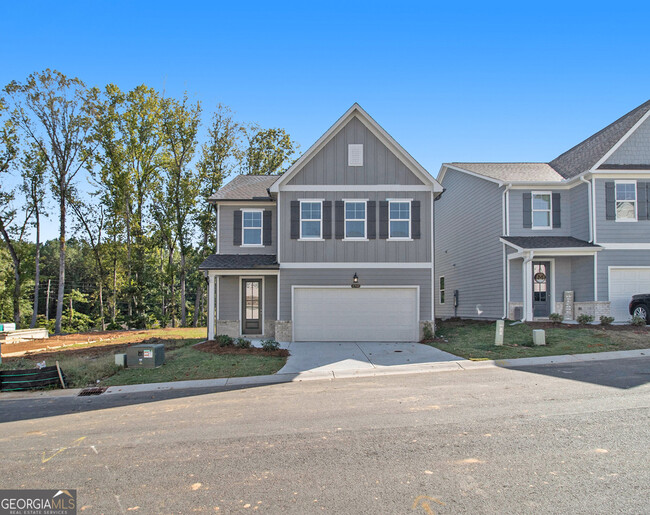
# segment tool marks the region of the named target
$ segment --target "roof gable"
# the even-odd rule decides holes
[[[238,175],[207,199],[210,201],[231,200],[271,200],[268,190],[274,182],[278,180],[279,176],[275,175]]]

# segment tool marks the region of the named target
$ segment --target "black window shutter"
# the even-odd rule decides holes
[[[367,201],[367,239],[376,239],[376,201]]]
[[[552,193],[552,224],[553,228],[561,228],[561,197],[560,193]]]
[[[323,239],[332,239],[332,201],[323,201],[323,226],[322,224],[323,232]]]
[[[379,239],[388,239],[389,233],[388,227],[389,223],[388,216],[388,201],[379,201]]]
[[[606,216],[606,220],[616,220],[616,212],[615,189],[615,182],[605,182],[605,198]]]
[[[644,182],[637,182],[637,208],[638,220],[648,220],[648,183]]]
[[[242,210],[234,210],[233,231],[233,246],[242,246]]]
[[[532,228],[532,195],[529,191],[523,194],[523,228]]]
[[[263,215],[263,246],[272,246],[272,211],[268,210],[264,210]]]
[[[420,205],[420,201],[411,201],[411,237],[414,239],[421,239],[421,226]]]
[[[299,239],[300,235],[300,201],[290,201],[290,235],[291,239]]]
[[[344,216],[344,201],[335,201],[335,239],[344,239],[344,225],[345,221]]]

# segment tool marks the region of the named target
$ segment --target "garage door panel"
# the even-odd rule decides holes
[[[610,268],[609,273],[609,291],[611,315],[618,321],[626,321],[631,318],[628,309],[632,295],[646,293],[650,293],[650,268]]]
[[[355,289],[349,288],[296,288],[294,292],[294,340],[299,341],[414,341],[417,337],[418,328],[417,307],[417,288],[363,288]]]

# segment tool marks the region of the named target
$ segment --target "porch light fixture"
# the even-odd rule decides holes
[[[354,273],[354,274],[351,286],[353,288],[360,288],[359,279],[357,273]]]

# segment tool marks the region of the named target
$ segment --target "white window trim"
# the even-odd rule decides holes
[[[553,229],[553,196],[551,191],[531,191],[531,230],[549,230]],[[536,195],[549,195],[549,209],[534,209],[534,199]],[[535,219],[534,215],[536,211],[541,212],[549,212],[549,226],[535,226]]]
[[[264,247],[264,209],[241,209],[242,215],[242,233],[241,235],[242,247]],[[245,229],[244,222],[244,212],[259,212],[261,215],[260,236],[260,244],[246,244],[244,236]],[[250,227],[246,229],[258,229]]]
[[[300,217],[299,219],[300,223],[300,228],[299,241],[324,241],[323,234],[323,199],[306,199],[299,201]],[[302,232],[303,223],[302,212],[302,203],[320,203],[320,230],[318,238],[312,237],[303,237]],[[315,221],[315,219],[307,219],[306,221]]]
[[[367,221],[368,215],[368,211],[367,200],[363,199],[352,199],[348,200],[344,200],[344,240],[351,241],[368,241],[367,234],[368,223]],[[347,203],[364,203],[364,236],[362,237],[347,237],[347,221],[360,221],[363,219],[347,219]]]
[[[638,188],[636,180],[616,180],[614,193],[615,199],[615,214],[616,218],[615,221],[624,223],[637,222],[638,220]],[[617,200],[617,184],[634,184],[635,190],[634,211],[635,216],[634,219],[618,219],[618,210],[617,206],[619,202],[632,202],[630,201],[621,201]]]
[[[445,284],[445,288],[441,288],[441,281],[445,281],[445,276],[439,276],[439,282],[438,286],[439,294],[439,301],[440,305],[445,304],[445,299],[443,299],[443,294],[444,294],[446,290],[446,286]]]
[[[388,240],[397,241],[412,241],[412,203],[412,199],[388,199]],[[391,237],[391,222],[390,209],[392,203],[407,203],[409,208],[408,227],[409,227],[408,231],[409,237]],[[403,221],[406,219],[396,219],[393,221]]]

